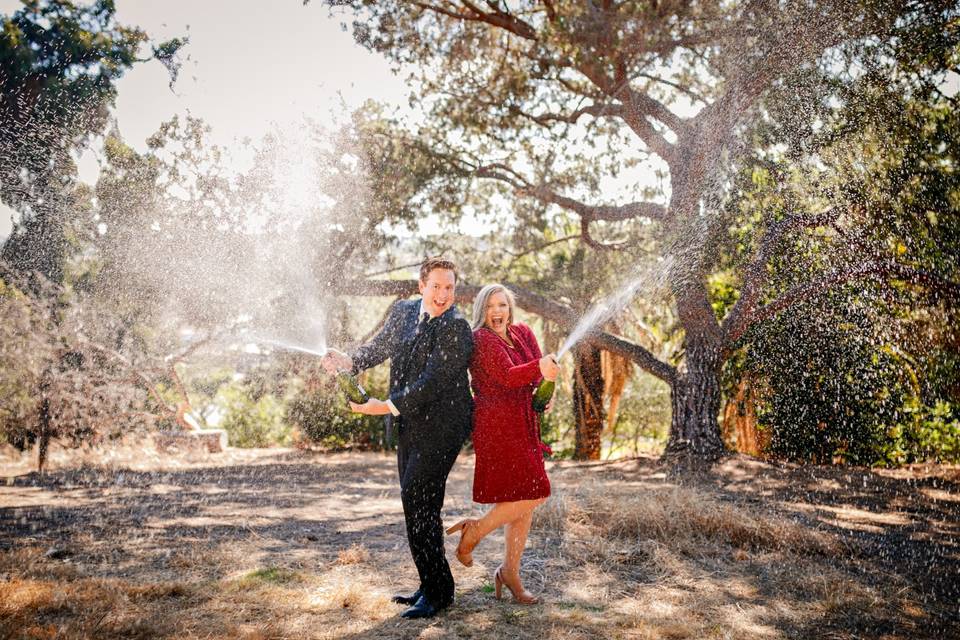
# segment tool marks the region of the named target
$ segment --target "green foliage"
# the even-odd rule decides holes
[[[733,359],[730,365],[759,377],[757,417],[760,428],[771,430],[770,455],[798,461],[868,465],[890,465],[931,460],[948,462],[959,461],[960,434],[955,405],[936,396],[944,391],[922,383],[915,368],[917,362],[883,341],[889,319],[873,312],[877,300],[866,297],[863,292],[849,290],[820,301],[800,305],[793,314],[785,314],[752,336],[743,360]]]
[[[643,375],[634,375],[629,378],[620,402],[615,423],[612,428],[605,427],[601,439],[602,457],[609,458],[659,453],[667,440],[670,422],[670,388],[659,380]],[[552,410],[541,417],[541,439],[552,448],[552,459],[572,459],[576,447],[574,406],[572,400],[572,385],[567,382],[573,378],[570,360],[565,358],[560,364],[564,369],[554,397]]]
[[[385,427],[385,418],[381,416],[367,416],[351,412],[344,396],[333,379],[325,376],[319,383],[296,391],[289,403],[287,415],[290,422],[311,442],[328,449],[339,449],[351,447],[376,448],[389,448],[395,446],[395,442],[387,442]],[[382,366],[369,371],[360,377],[360,383],[372,397],[385,398],[387,394],[386,368]]]
[[[36,393],[40,374],[51,350],[43,330],[43,319],[37,317],[27,296],[17,288],[0,280],[0,333],[2,345],[0,349],[0,442],[6,442],[22,448],[30,438],[35,426],[39,405]]]
[[[61,277],[75,197],[75,166],[69,154],[90,136],[102,132],[107,123],[108,109],[116,97],[116,81],[135,63],[137,50],[147,37],[142,31],[115,24],[113,0],[99,0],[85,7],[66,0],[24,0],[22,8],[9,16],[0,16],[0,195],[1,200],[24,216],[3,246],[2,257],[23,273],[32,269],[57,282]]]
[[[256,589],[268,585],[285,585],[297,582],[302,581],[303,576],[297,572],[288,568],[271,566],[250,571],[239,577],[232,580],[227,583],[228,588],[234,590],[247,590]]]
[[[570,390],[561,385],[557,386],[551,411],[546,413],[542,414],[540,428],[542,441],[551,447],[553,459],[571,459],[575,451],[574,429],[575,419]]]
[[[710,275],[707,280],[708,295],[713,309],[717,317],[723,318],[739,299],[739,292],[737,287],[739,283],[735,274],[729,270],[716,272]]]
[[[299,577],[296,572],[286,568],[280,567],[269,567],[252,571],[244,575],[241,579],[252,583],[260,581],[281,584],[290,582],[295,580]]]
[[[631,379],[619,404],[615,425],[605,432],[604,443],[605,457],[636,456],[642,454],[656,454],[661,452],[669,434],[671,402],[669,387],[660,381],[647,376],[641,376]]]
[[[719,246],[716,274],[742,273],[764,243],[761,231],[801,213],[833,206],[836,216],[815,227],[802,225],[788,232],[772,249],[761,303],[772,303],[806,287],[806,304],[789,306],[767,327],[757,327],[741,341],[749,361],[728,363],[728,391],[742,372],[760,376],[760,424],[771,430],[773,453],[792,459],[880,464],[956,459],[951,413],[960,398],[960,338],[957,316],[960,275],[960,174],[955,170],[960,151],[960,117],[954,98],[943,94],[942,60],[958,59],[956,20],[943,41],[917,39],[905,48],[933,47],[929,54],[911,60],[898,56],[872,58],[872,72],[828,77],[833,73],[816,67],[805,72],[804,93],[775,89],[767,98],[772,117],[755,125],[756,151],[736,178],[728,204],[728,234]],[[794,126],[806,100],[822,120],[819,128],[799,132]],[[845,275],[871,266],[873,272],[839,293],[829,293]],[[724,289],[710,286],[715,310],[724,311]]]
[[[938,399],[932,406],[921,404],[917,400],[907,403],[901,408],[899,421],[888,432],[890,443],[885,453],[887,460],[896,463],[906,463],[920,461],[929,461],[949,463],[960,463],[960,410],[956,405]]]
[[[269,393],[255,397],[250,388],[242,382],[232,382],[221,387],[217,392],[216,401],[225,414],[218,426],[227,432],[230,445],[238,447],[265,447],[273,445],[286,445],[290,443],[290,429],[284,419],[284,406],[280,399]]]
[[[26,278],[16,281],[0,279],[0,440],[22,449],[39,440],[42,453],[50,439],[59,438],[78,446],[82,442],[90,443],[139,429],[152,420],[145,412],[146,397],[127,363],[106,348],[87,339],[83,327],[111,322],[108,314],[88,312],[78,306],[66,290],[42,280],[29,282]]]
[[[747,368],[763,380],[759,393],[758,420],[761,427],[772,429],[771,454],[789,459],[822,463],[840,462],[868,465],[886,462],[889,443],[886,425],[891,424],[907,393],[895,362],[862,337],[874,329],[865,315],[845,310],[835,303],[831,304],[807,304],[797,308],[797,313],[785,314],[756,334],[747,351]]]

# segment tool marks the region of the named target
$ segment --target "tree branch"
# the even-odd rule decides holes
[[[531,196],[543,202],[560,206],[577,214],[584,223],[599,221],[616,222],[641,218],[663,222],[669,218],[670,212],[662,205],[652,202],[632,202],[620,205],[590,205],[575,199],[560,195],[544,186],[533,186],[521,175],[506,165],[497,162],[474,168],[474,175],[481,178],[489,178],[507,183],[520,195]],[[589,230],[585,230],[584,235],[589,237]],[[613,248],[606,245],[600,245],[609,248]]]
[[[637,136],[655,153],[670,165],[675,162],[675,148],[647,119],[647,115],[655,118],[674,130],[680,138],[687,129],[685,123],[660,102],[651,97],[632,90],[629,86],[629,79],[616,83],[608,77],[605,72],[592,63],[582,63],[577,69],[605,94],[623,102],[623,107],[618,114]]]
[[[646,371],[670,384],[674,381],[676,374],[675,368],[659,360],[650,352],[641,346],[620,337],[596,329],[585,338],[595,345],[629,359]],[[569,331],[575,327],[579,317],[574,311],[567,306],[513,284],[504,283],[515,295],[518,306],[529,312],[534,313],[554,322],[563,329]],[[356,280],[342,282],[338,293],[345,295],[366,295],[410,297],[418,292],[418,283],[414,280]],[[470,303],[480,291],[481,286],[464,283],[459,283],[456,288],[456,302],[461,303]]]
[[[543,186],[529,187],[520,189],[521,195],[530,195],[544,202],[555,204],[575,212],[583,219],[589,221],[622,221],[635,219],[641,217],[656,221],[665,221],[668,217],[668,210],[662,205],[655,203],[643,201],[634,202],[622,205],[589,205],[580,201],[558,194]]]
[[[772,225],[763,237],[755,257],[745,270],[741,295],[721,325],[725,344],[733,344],[743,333],[746,327],[752,320],[760,294],[768,279],[767,265],[773,256],[780,241],[787,232],[798,229],[822,226],[832,223],[838,217],[838,211],[832,207],[822,212],[809,215],[796,215],[790,216]]]
[[[554,4],[551,0],[544,0],[543,2],[544,8],[548,18],[551,22],[555,21],[557,17],[557,13]]]
[[[662,380],[668,384],[673,385],[677,374],[676,369],[672,366],[659,360],[650,352],[643,347],[620,337],[606,332],[598,331],[589,334],[586,339],[595,346],[624,357],[634,362],[644,370]]]
[[[614,96],[622,99],[625,104],[645,116],[651,116],[673,130],[679,137],[684,131],[686,127],[686,121],[675,114],[662,103],[645,93],[640,92],[632,88],[627,80],[619,91],[615,92]]]
[[[707,100],[704,96],[696,92],[691,89],[671,80],[647,73],[643,72],[636,72],[635,77],[645,78],[653,82],[663,84],[672,88],[682,93],[692,100],[706,104]]]
[[[670,215],[669,209],[654,202],[640,201],[619,205],[590,205],[566,196],[561,195],[542,185],[534,186],[520,174],[508,166],[501,163],[491,163],[474,168],[473,173],[478,177],[494,179],[507,183],[515,189],[519,195],[531,196],[543,202],[560,206],[574,212],[584,220],[591,221],[606,221],[611,222],[633,220],[641,217],[660,222],[667,221]]]
[[[569,235],[545,243],[533,248],[517,253],[513,253],[507,250],[506,252],[513,257],[507,268],[508,270],[521,258],[532,253],[537,253],[549,247],[560,243],[583,238],[579,233],[575,235]]]
[[[510,13],[497,8],[491,13],[486,12],[467,0],[461,0],[461,3],[469,13],[461,13],[423,2],[413,2],[417,7],[459,20],[464,21],[482,22],[497,27],[501,28],[527,40],[536,40],[536,32],[532,26]]]
[[[772,318],[798,302],[815,297],[820,294],[827,291],[834,286],[871,275],[891,277],[935,290],[955,300],[960,300],[960,283],[952,281],[940,274],[926,270],[906,266],[891,262],[872,262],[845,269],[840,269],[829,272],[816,280],[799,285],[788,291],[756,311],[747,322],[742,323],[742,330],[738,333],[731,334],[729,345],[733,344],[754,325]]]
[[[636,243],[626,241],[611,243],[605,243],[594,239],[589,230],[590,219],[581,216],[580,224],[581,228],[581,237],[585,243],[592,248],[599,250],[607,251],[622,250]]]
[[[530,183],[521,175],[507,166],[500,163],[490,163],[490,164],[479,166],[474,168],[474,175],[478,177],[495,179],[506,183],[510,185],[516,190],[521,192],[531,188]]]
[[[574,124],[584,115],[591,115],[597,118],[602,116],[619,115],[622,111],[624,105],[618,103],[610,104],[599,103],[586,106],[578,109],[568,114],[549,113],[541,114],[531,114],[524,111],[518,107],[513,106],[507,107],[511,112],[544,126],[559,122]]]

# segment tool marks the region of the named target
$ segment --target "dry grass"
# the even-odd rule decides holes
[[[586,540],[622,543],[636,548],[640,557],[645,557],[652,543],[659,543],[688,556],[717,551],[716,547],[755,551],[780,551],[804,555],[835,556],[843,551],[833,538],[781,516],[756,512],[745,506],[724,502],[699,490],[678,486],[669,486],[632,493],[611,493],[608,488],[588,485],[572,496],[561,497],[553,507],[548,503],[544,514],[538,514],[535,526],[560,537],[566,532],[582,535]]]
[[[338,556],[337,563],[343,565],[367,563],[370,559],[370,553],[366,547],[361,544],[354,544],[348,548],[339,551]]]
[[[536,514],[533,528],[547,539],[557,541],[555,549],[575,584],[566,590],[571,599],[597,603],[603,609],[603,617],[630,638],[778,638],[786,635],[839,638],[868,637],[917,638],[921,609],[916,594],[897,576],[864,575],[850,561],[851,550],[827,534],[782,515],[723,500],[700,487],[666,485],[627,492],[603,483],[586,483],[553,498]],[[591,616],[576,606],[566,622],[585,624]],[[887,630],[876,636],[867,630]]]
[[[452,566],[458,583],[457,605],[433,621],[401,621],[389,594],[413,583],[412,567],[398,527],[378,536],[369,529],[359,529],[353,538],[340,531],[308,544],[323,548],[322,560],[307,560],[274,551],[277,540],[254,533],[243,541],[184,543],[165,556],[165,571],[108,577],[83,563],[80,553],[65,560],[46,559],[40,544],[0,553],[0,638],[246,638],[555,638],[692,639],[869,638],[898,639],[951,636],[943,621],[933,625],[935,605],[924,603],[907,580],[879,571],[861,549],[850,549],[828,533],[758,504],[734,500],[703,483],[676,485],[661,477],[627,483],[615,477],[554,470],[554,496],[536,512],[523,574],[528,588],[543,595],[544,603],[530,608],[492,600],[489,575],[500,560],[502,538],[494,537],[477,548],[473,569]],[[447,500],[465,505],[470,487],[454,477]],[[341,505],[333,512],[346,526],[360,517]],[[372,465],[392,463],[364,458],[357,477]],[[375,517],[375,524],[400,519],[394,513]]]

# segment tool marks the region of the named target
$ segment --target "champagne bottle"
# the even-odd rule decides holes
[[[555,390],[555,381],[543,379],[540,383],[533,394],[532,401],[532,407],[537,413],[541,413],[545,410],[553,395]]]
[[[343,370],[339,370],[336,377],[340,388],[349,400],[357,404],[362,404],[368,401],[370,398],[368,394],[349,371]]]

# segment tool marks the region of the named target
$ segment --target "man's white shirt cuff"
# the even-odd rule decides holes
[[[390,399],[386,399],[386,403],[390,411],[393,416],[398,416],[401,414],[400,413]]]

